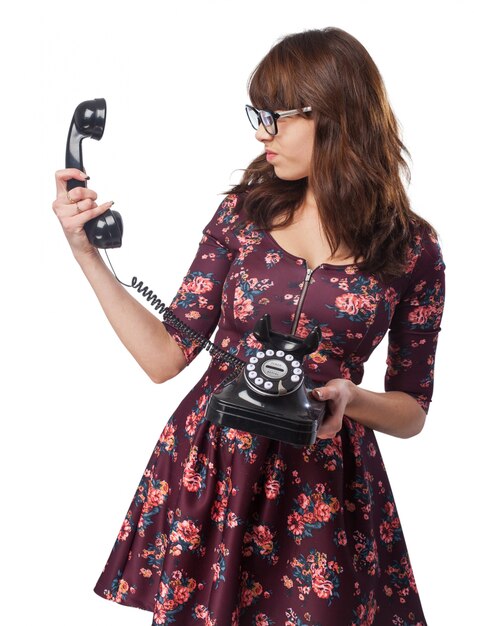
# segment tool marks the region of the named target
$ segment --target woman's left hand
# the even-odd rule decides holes
[[[317,432],[317,438],[322,439],[331,439],[341,430],[344,415],[347,407],[354,395],[355,384],[351,381],[347,379],[332,379],[324,386],[316,388],[312,391],[313,396],[319,400],[327,401],[327,412]]]

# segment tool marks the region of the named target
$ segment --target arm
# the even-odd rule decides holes
[[[104,213],[113,203],[108,202],[98,206],[96,202],[97,196],[96,192],[86,187],[76,187],[67,194],[67,181],[72,178],[84,181],[87,174],[73,167],[55,172],[57,195],[52,207],[60,222],[73,254],[91,285],[109,321],[120,339],[140,365],[155,382],[160,382],[177,374],[185,365],[184,357],[159,320],[124,289],[105,265],[97,249],[89,243],[83,227],[87,221]]]
[[[111,325],[119,338],[141,367],[155,383],[161,383],[177,375],[186,365],[185,357],[177,344],[166,330],[164,325],[158,318],[135,299],[117,280],[106,266],[97,250],[88,254],[74,255],[94,291]]]
[[[116,279],[104,263],[97,249],[89,243],[83,227],[85,222],[101,214],[110,207],[112,203],[96,204],[97,193],[87,187],[75,187],[67,196],[66,181],[72,177],[83,181],[86,175],[80,170],[70,168],[56,172],[57,197],[52,206],[61,224],[74,256],[92,287],[108,319],[119,338],[135,359],[154,382],[161,383],[176,375],[191,362],[200,349],[166,322],[162,322],[158,317],[137,301]],[[237,196],[228,196],[221,204],[205,229],[196,255],[188,274],[199,278],[191,287],[185,280],[170,306],[182,321],[207,336],[211,335],[219,316],[223,278],[228,271],[232,254],[222,244],[224,237],[220,224],[224,211],[234,208]],[[207,313],[200,312],[205,300],[208,304]],[[209,285],[211,293],[201,299],[199,295],[207,291]]]
[[[329,415],[324,421],[319,431],[320,438],[332,438],[341,428],[344,414],[368,427],[384,433],[403,438],[411,437],[422,431],[433,392],[433,376],[436,348],[444,306],[445,286],[445,267],[438,242],[427,233],[423,233],[416,241],[411,255],[412,267],[409,271],[410,276],[408,284],[396,306],[390,325],[385,392],[379,393],[364,389],[345,379],[335,379],[328,382],[326,386],[315,390],[316,396],[328,401]]]
[[[332,438],[342,426],[342,420],[344,413],[369,428],[391,435],[402,438],[408,438],[418,434],[424,426],[426,414],[413,397],[406,393],[398,391],[392,391],[379,393],[364,389],[345,379],[335,379],[328,382],[326,386],[314,391],[318,399],[327,400],[330,414],[324,421],[319,431],[318,438]]]
[[[105,265],[97,251],[93,254],[81,255],[80,264],[95,292],[113,328],[125,346],[154,382],[161,383],[173,377],[193,361],[202,349],[200,344],[166,321],[162,322],[124,289]],[[196,254],[178,291],[169,306],[176,317],[194,331],[210,339],[220,317],[223,284],[234,254],[227,248],[224,223],[224,218],[235,206],[238,196],[228,196],[220,204],[209,223],[205,226]]]

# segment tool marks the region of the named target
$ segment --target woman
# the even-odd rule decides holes
[[[321,345],[302,363],[306,374],[316,383],[315,396],[327,402],[328,414],[313,445],[297,448],[280,441],[213,424],[203,418],[209,397],[232,370],[229,364],[213,360],[200,380],[180,403],[158,439],[94,592],[105,598],[153,612],[153,624],[345,626],[372,624],[379,625],[422,626],[426,624],[394,499],[373,430],[407,439],[422,431],[432,394],[434,359],[444,300],[444,266],[434,229],[411,209],[400,176],[403,147],[378,69],[362,45],[338,27],[287,35],[270,50],[251,75],[247,113],[265,152],[255,159],[206,224],[196,255],[170,307],[183,322],[209,338],[218,324],[215,344],[246,362],[261,346],[252,333],[256,320],[269,312],[274,330],[304,337],[318,324],[322,332]],[[61,170],[56,174],[58,194],[53,204],[75,256],[121,340],[154,382],[162,383],[176,375],[197,356],[202,346],[144,308],[118,283],[85,237],[82,224],[111,207],[111,202],[97,206],[95,191],[80,187],[66,193],[66,180],[85,176],[78,170]],[[360,388],[364,363],[389,330],[385,393]]]

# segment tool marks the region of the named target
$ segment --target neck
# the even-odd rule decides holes
[[[300,206],[297,211],[299,215],[303,216],[306,214],[314,215],[318,215],[318,209],[316,201],[312,191],[310,187],[308,187],[304,198]]]

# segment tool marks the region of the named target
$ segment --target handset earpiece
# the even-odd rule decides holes
[[[104,130],[106,117],[106,101],[102,97],[97,99],[84,101],[77,106],[72,119],[67,140],[65,164],[66,168],[75,168],[84,171],[82,152],[82,141],[86,136],[98,140],[102,138]],[[101,215],[85,223],[84,228],[90,243],[98,248],[116,248],[122,245],[123,224],[121,216],[118,212],[109,209]],[[67,182],[67,191],[79,186],[86,187],[86,182],[70,178]]]

